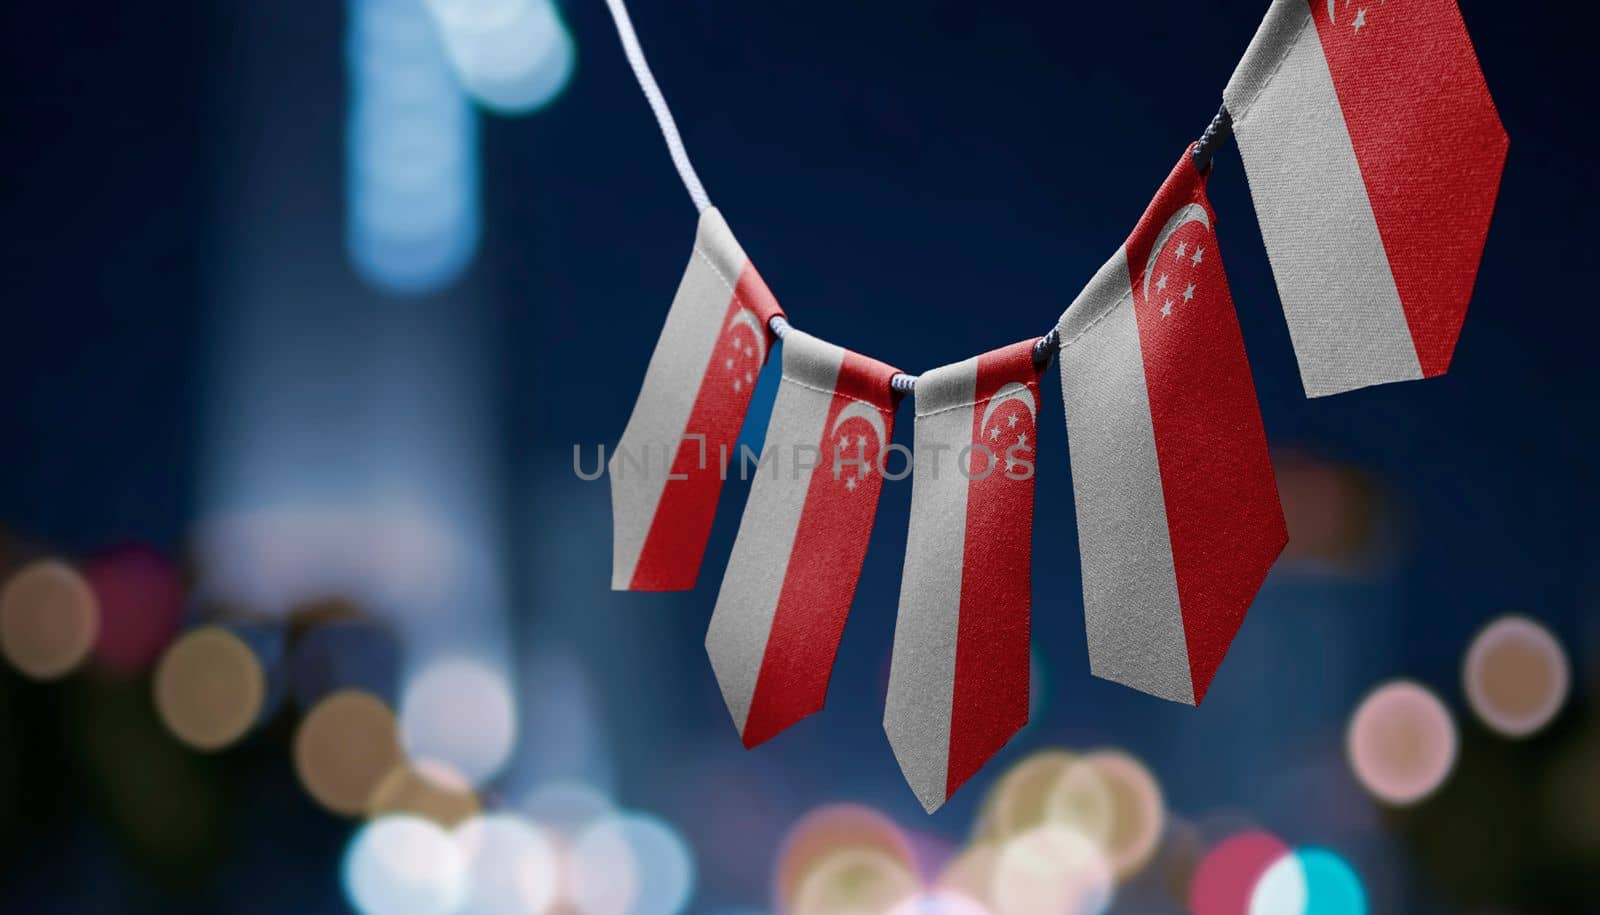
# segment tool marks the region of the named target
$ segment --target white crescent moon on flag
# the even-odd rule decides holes
[[[1198,222],[1210,230],[1209,218],[1204,207],[1199,204],[1191,203],[1178,210],[1169,220],[1159,234],[1147,261],[1143,284],[1145,298],[1149,297],[1152,270],[1158,257],[1173,234],[1189,222]]]
[[[764,330],[757,316],[750,309],[741,307],[739,311],[730,319],[728,330],[741,325],[748,327],[754,338],[759,349],[758,364],[765,364],[767,353],[767,343]]]
[[[1336,0],[1327,0],[1328,14],[1330,23],[1337,24],[1336,13]]]
[[[980,430],[986,428],[988,421],[1001,404],[1010,400],[1016,400],[1025,404],[1035,425],[1037,420],[1035,399],[1030,389],[1025,385],[1015,382],[1011,382],[1002,386],[990,400],[986,408],[979,426]]]
[[[837,431],[844,422],[852,418],[859,418],[865,420],[874,430],[880,453],[886,445],[886,437],[887,431],[881,413],[870,405],[860,401],[852,401],[840,412],[832,426],[830,436]]]

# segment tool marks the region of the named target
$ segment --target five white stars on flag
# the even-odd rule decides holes
[[[1013,448],[1021,448],[1025,450],[1031,450],[1028,445],[1028,432],[1018,432],[1015,444],[1005,447],[1005,452],[1009,452]],[[1001,456],[1005,457],[1005,471],[1009,473],[1015,470],[1018,462],[1007,454],[1002,454],[990,457],[989,461],[995,461]],[[975,452],[970,458],[970,472],[975,473],[981,473],[981,463],[983,458]],[[1006,418],[1006,426],[1014,431],[1019,421],[1019,415],[1013,411]],[[995,426],[988,428],[988,439],[997,442],[1001,432],[998,421]],[[991,455],[995,454],[991,448]]]
[[[855,491],[859,485],[858,480],[862,472],[860,465],[855,465],[855,475],[846,475],[844,478],[847,491]],[[867,443],[867,436],[863,435],[856,436],[858,452],[857,457],[862,460],[866,459],[865,451]],[[836,452],[842,455],[850,439],[850,435],[841,435],[836,445]]]
[[[1197,245],[1191,253],[1187,242],[1179,242],[1175,251],[1175,257],[1180,260],[1188,260],[1191,267],[1197,267],[1203,262],[1204,246]],[[1196,284],[1190,283],[1181,293],[1182,300],[1186,304],[1192,301],[1196,293]],[[1160,309],[1163,318],[1171,316],[1175,302],[1172,298],[1166,298]],[[1162,273],[1154,285],[1159,290],[1165,293],[1169,284],[1169,274]]]
[[[736,357],[741,356],[753,359],[755,352],[753,345],[741,344],[738,340],[732,341],[734,355],[725,359],[725,365],[728,370],[733,371],[735,365]],[[745,384],[754,384],[754,372],[746,370],[743,374],[743,379],[736,377],[732,383],[733,392],[740,392]]]

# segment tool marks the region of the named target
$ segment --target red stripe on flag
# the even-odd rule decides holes
[[[1140,221],[1126,247],[1171,547],[1196,704],[1202,699],[1265,575],[1288,540],[1249,364],[1216,241],[1215,220],[1200,177],[1187,151]],[[1150,295],[1145,294],[1146,265],[1159,236],[1190,203],[1204,208],[1207,221],[1186,220],[1167,238],[1150,269]]]
[[[745,747],[754,747],[823,707],[833,664],[866,553],[882,484],[881,456],[892,438],[895,401],[889,381],[898,370],[866,357],[846,351],[818,446],[817,466],[813,471],[789,556],[772,558],[774,565],[784,562],[784,579],[742,736]],[[778,473],[792,473],[794,455],[779,455]],[[861,413],[871,411],[882,420],[881,441],[877,427]]]
[[[1424,376],[1435,376],[1446,372],[1467,310],[1497,194],[1509,141],[1494,105],[1455,0],[1409,0],[1392,4],[1338,0],[1331,9],[1324,0],[1308,0]]]
[[[945,796],[950,796],[1028,721],[1030,678],[1030,610],[1035,446],[1039,375],[1032,358],[1034,341],[1025,341],[978,357],[971,441],[988,449],[994,458],[983,480],[984,451],[974,451],[969,469],[965,533]],[[1032,409],[1015,397],[989,402],[1006,383],[1024,384],[1032,400]]]
[[[732,449],[748,409],[763,353],[769,354],[775,339],[768,324],[772,317],[784,313],[751,262],[745,263],[718,331],[719,338],[704,371],[682,440],[677,443],[670,471],[640,553],[629,588],[636,591],[674,591],[694,588],[723,483],[722,454],[734,460]],[[748,324],[734,324],[732,319],[746,308],[756,316],[762,340],[754,340]],[[675,443],[651,443],[650,449],[669,447]],[[704,452],[699,441],[687,436],[704,434]]]

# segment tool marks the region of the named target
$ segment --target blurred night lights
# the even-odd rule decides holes
[[[922,890],[916,873],[902,860],[880,849],[863,846],[848,846],[831,852],[824,856],[809,870],[796,889],[793,903],[785,910],[792,915],[882,915],[916,897]]]
[[[369,815],[404,814],[418,816],[447,827],[453,827],[480,813],[482,806],[480,798],[465,778],[445,763],[431,759],[397,764],[379,782],[372,794],[367,811]]]
[[[554,830],[567,839],[575,839],[590,824],[611,814],[615,807],[606,795],[590,785],[571,781],[557,781],[542,784],[530,792],[518,806],[521,811],[543,826]]]
[[[346,854],[343,871],[345,892],[352,906],[363,915],[450,915],[459,911],[466,896],[466,860],[454,836],[437,825],[415,816],[388,816],[373,820],[354,835]]]
[[[1458,741],[1455,725],[1443,703],[1432,693],[1417,684],[1403,681],[1386,684],[1370,694],[1357,709],[1347,731],[1347,754],[1355,774],[1366,790],[1383,802],[1398,806],[1417,803],[1435,791],[1446,780],[1456,761]]]
[[[430,760],[445,763],[475,786],[484,784],[502,769],[512,753],[516,735],[516,715],[510,682],[502,669],[466,658],[444,658],[431,663],[410,681],[403,693],[400,718],[404,745],[412,760]]]
[[[999,841],[1046,822],[1050,814],[1050,797],[1065,775],[1078,761],[1078,756],[1065,750],[1053,749],[1034,753],[1015,764],[991,788],[983,803],[976,830],[980,838]]]
[[[1045,797],[1044,823],[1065,825],[1104,848],[1108,842],[1116,813],[1115,802],[1106,779],[1098,767],[1091,759],[1084,757],[1075,760],[1062,771]]]
[[[1345,860],[1334,852],[1319,848],[1302,848],[1283,856],[1268,869],[1255,886],[1250,900],[1249,915],[1366,915],[1368,910],[1365,891],[1358,876]]]
[[[997,915],[1098,915],[1109,908],[1114,890],[1114,874],[1099,847],[1091,838],[1065,824],[1049,823],[1008,839],[996,859],[990,894]]]
[[[888,915],[989,915],[988,910],[979,902],[966,894],[952,890],[935,890],[920,894],[900,904],[889,911]]]
[[[1508,616],[1491,623],[1473,641],[1464,664],[1464,684],[1468,701],[1476,715],[1495,732],[1511,738],[1527,737],[1543,729],[1562,707],[1570,688],[1570,667],[1558,641],[1545,627],[1527,617]]]
[[[46,559],[33,562],[19,569],[6,582],[0,594],[0,648],[9,662],[25,675],[40,680],[55,679],[70,673],[84,661],[95,644],[99,625],[99,610],[94,592],[82,576],[70,566],[60,561]]]
[[[456,279],[475,255],[480,236],[479,159],[476,116],[458,86],[439,34],[423,0],[349,0],[350,30],[348,57],[351,108],[347,130],[347,243],[356,268],[373,284],[390,292],[420,294],[438,290]]]
[[[90,558],[84,565],[84,575],[94,591],[99,609],[99,629],[93,652],[95,661],[101,666],[116,673],[129,674],[143,671],[153,664],[177,633],[185,598],[185,587],[178,569],[170,559],[153,549],[138,545],[125,545],[106,550]]]
[[[1126,880],[1144,867],[1154,853],[1163,833],[1165,812],[1161,790],[1155,778],[1141,762],[1128,754],[1116,751],[1096,751],[1086,755],[1080,763],[1069,770],[1050,797],[1052,821],[1074,825],[1091,822],[1096,829],[1083,831],[1096,840],[1119,880]],[[1079,812],[1085,809],[1099,816],[1103,803],[1104,819],[1085,820]],[[1075,773],[1081,770],[1093,773],[1093,778]]]
[[[189,631],[169,647],[158,664],[154,680],[154,693],[157,710],[168,729],[183,743],[198,750],[213,751],[223,749],[238,741],[261,719],[268,700],[268,673],[262,660],[240,636],[221,626],[208,625]]]
[[[780,847],[776,872],[776,895],[780,909],[794,904],[800,887],[809,875],[833,853],[841,849],[862,848],[880,852],[898,863],[909,872],[915,872],[912,850],[905,835],[892,820],[870,807],[854,804],[834,804],[817,808],[796,822]]]
[[[1262,831],[1250,831],[1233,835],[1214,846],[1199,863],[1189,885],[1189,911],[1194,915],[1250,915],[1252,899],[1261,880],[1274,865],[1290,855],[1290,848],[1277,837]]]
[[[989,899],[999,847],[997,843],[980,841],[969,845],[946,864],[935,882],[936,889],[946,890],[984,902]]]
[[[540,108],[561,92],[570,78],[575,58],[573,41],[551,0],[426,0],[438,24],[450,61],[463,87],[481,105],[504,114],[525,113]]]
[[[585,915],[675,915],[686,906],[693,891],[695,879],[694,863],[688,846],[673,828],[656,818],[636,813],[623,813],[595,821],[580,834],[572,845],[568,865],[575,905]]]
[[[360,816],[373,807],[375,795],[383,780],[404,764],[397,723],[389,707],[373,695],[354,689],[335,692],[320,700],[300,722],[294,739],[293,756],[297,775],[308,793],[327,810],[346,816]]]
[[[466,915],[539,915],[549,909],[557,899],[561,866],[556,848],[537,828],[515,816],[496,814],[469,819],[455,829],[455,838],[464,856],[467,875],[467,900],[462,912]]]

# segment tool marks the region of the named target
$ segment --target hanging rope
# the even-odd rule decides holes
[[[649,67],[623,0],[606,0],[630,66],[654,114],[674,164],[697,210],[703,211],[710,206],[710,200],[690,160],[668,105]],[[1216,150],[1232,136],[1232,118],[1224,105],[1217,113],[1194,146],[1191,154],[1197,168],[1203,173],[1209,169]],[[1042,370],[1060,349],[1059,329],[1052,327],[1035,345],[1033,354],[1036,365]],[[902,394],[913,392],[918,376],[901,373],[891,377],[891,389]],[[781,341],[793,327],[783,316],[774,316],[768,324],[772,332]]]
[[[690,160],[670,110],[645,58],[630,17],[623,0],[606,0],[616,26],[627,59],[656,119],[674,164],[697,210],[702,211],[710,207],[710,200]]]

